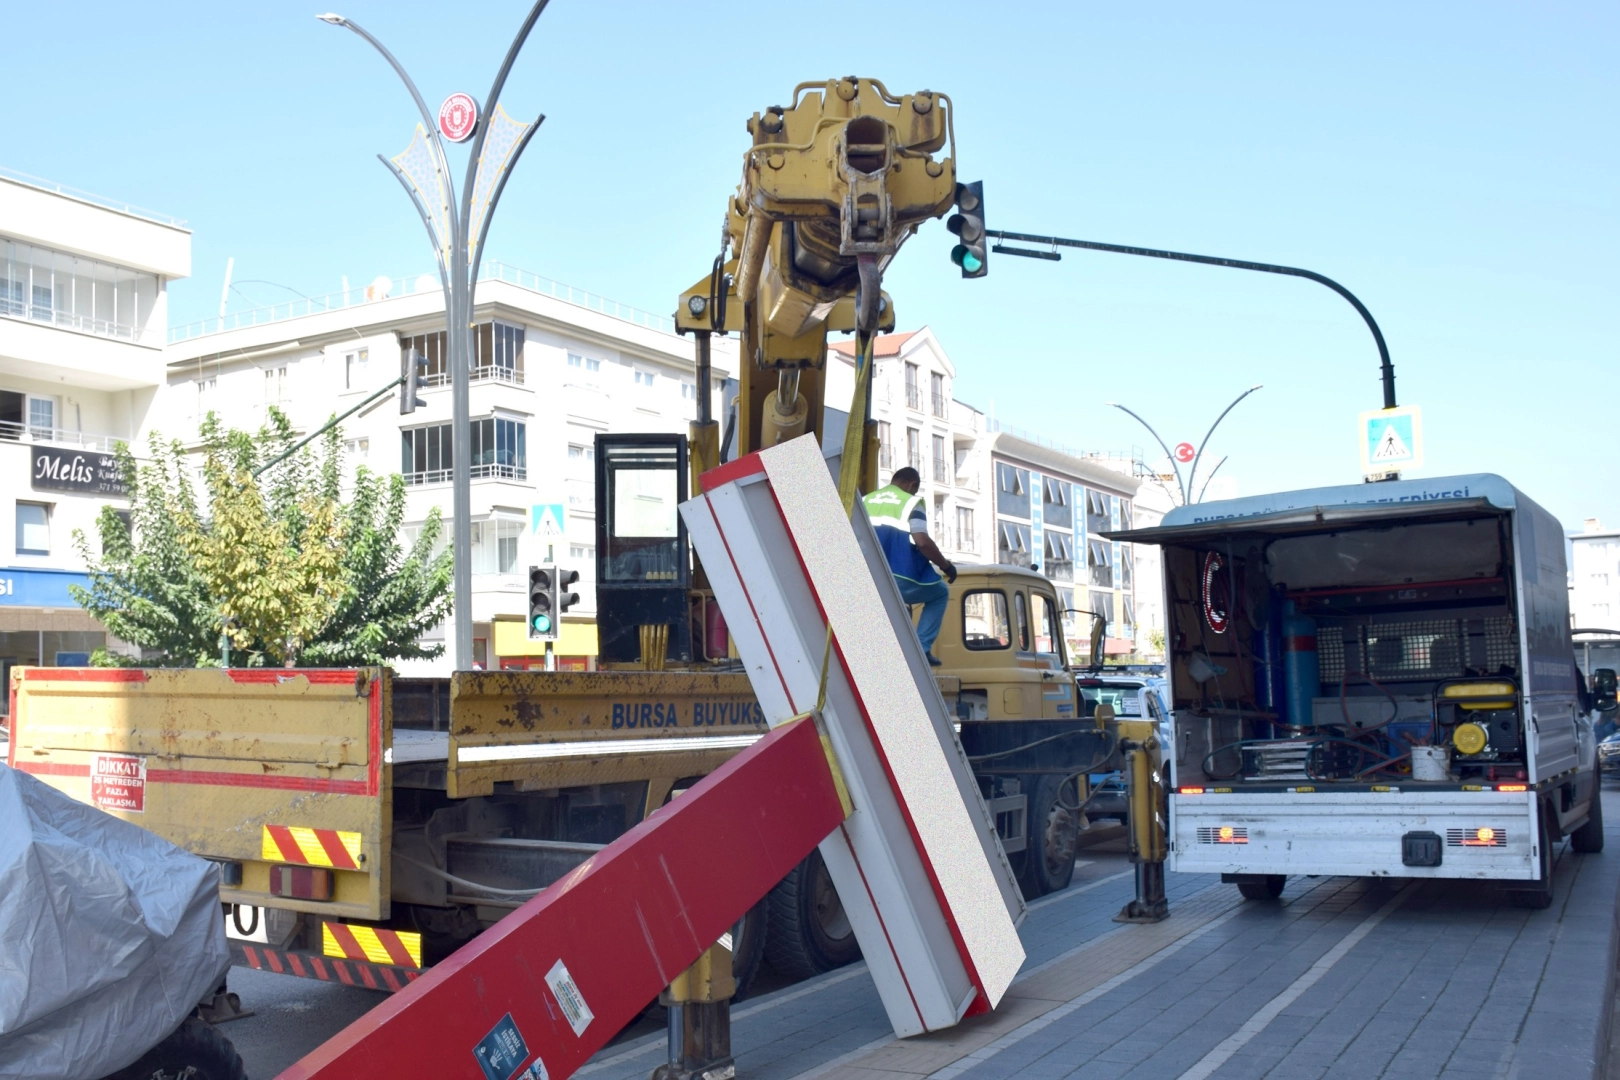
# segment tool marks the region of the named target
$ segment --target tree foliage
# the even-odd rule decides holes
[[[449,614],[451,571],[449,550],[435,552],[444,528],[435,508],[407,550],[399,541],[405,506],[404,480],[356,469],[347,501],[343,495],[341,435],[334,427],[315,450],[307,447],[288,455],[296,436],[284,415],[272,408],[268,422],[257,434],[225,429],[211,414],[201,429],[201,477],[206,506],[199,500],[191,456],[180,443],[152,435],[150,460],[141,464],[120,448],[119,463],[132,498],[130,525],[106,507],[97,522],[102,554],[94,557],[82,532],[74,538],[89,571],[90,588],[75,590],[75,597],[117,637],[140,646],[150,662],[184,666],[218,664],[223,634],[241,663],[316,666],[349,666],[437,656],[443,645],[422,648],[419,638]]]

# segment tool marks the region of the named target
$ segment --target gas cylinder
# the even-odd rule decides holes
[[[1312,701],[1320,692],[1320,669],[1315,620],[1298,613],[1293,602],[1289,600],[1284,607],[1282,622],[1282,662],[1285,691],[1284,714],[1286,723],[1296,727],[1312,726]]]

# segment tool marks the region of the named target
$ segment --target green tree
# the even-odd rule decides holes
[[[151,462],[139,465],[122,449],[119,458],[132,500],[132,530],[108,508],[98,521],[102,553],[94,558],[82,533],[74,538],[89,570],[90,588],[74,590],[82,606],[98,616],[115,636],[139,645],[159,663],[191,666],[217,663],[222,633],[247,662],[311,666],[349,666],[440,655],[442,644],[424,650],[419,636],[449,615],[451,562],[448,550],[432,554],[444,529],[435,509],[407,551],[399,542],[405,502],[404,481],[357,470],[349,500],[342,499],[341,434],[330,430],[317,451],[307,447],[288,455],[297,437],[284,415],[275,409],[257,435],[226,429],[211,414],[200,431],[206,510],[199,504],[185,448],[153,436]]]

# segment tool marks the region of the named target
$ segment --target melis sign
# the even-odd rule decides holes
[[[79,450],[66,450],[36,446],[32,448],[31,467],[31,485],[33,489],[108,495],[127,497],[128,492],[113,455]]]

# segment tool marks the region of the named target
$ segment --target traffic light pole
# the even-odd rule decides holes
[[[1372,334],[1379,351],[1385,410],[1397,407],[1394,370],[1385,340],[1371,313],[1353,293],[1332,279],[1303,268],[1124,245],[986,229],[986,235],[997,239],[1042,244],[1053,248],[1068,247],[1234,268],[1304,278],[1328,287],[1349,302],[1362,317]],[[1056,261],[1061,257],[1055,250],[1045,251],[1009,247],[998,243],[991,250],[997,253]]]

